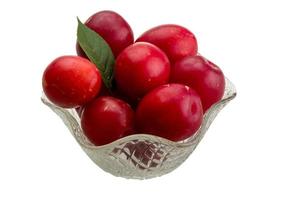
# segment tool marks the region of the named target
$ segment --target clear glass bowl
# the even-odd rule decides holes
[[[183,141],[175,142],[159,137],[147,134],[136,134],[122,138],[106,145],[100,146],[93,145],[84,135],[80,125],[80,119],[75,109],[64,109],[55,105],[48,100],[44,94],[42,98],[43,103],[53,110],[63,121],[70,131],[76,140],[92,161],[105,171],[117,176],[128,178],[143,179],[152,178],[166,174],[172,171],[184,162],[197,146],[213,121],[221,109],[236,96],[236,90],[233,84],[226,78],[226,84],[224,96],[221,101],[215,104],[206,112],[200,129],[191,137]]]

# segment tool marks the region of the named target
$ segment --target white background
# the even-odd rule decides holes
[[[139,199],[233,199],[287,199],[287,124],[286,110],[287,97],[286,93],[287,77],[286,65],[287,41],[287,16],[285,0],[243,0],[239,1],[221,0],[180,1],[106,0],[51,0],[47,1],[31,0],[0,0],[0,100],[1,104],[0,115],[0,199],[6,200],[11,199]],[[104,172],[93,164],[77,144],[59,118],[40,102],[42,73],[46,66],[56,57],[67,54],[75,54],[76,26],[76,15],[84,21],[93,13],[104,9],[110,9],[119,12],[131,24],[136,37],[150,27],[165,23],[176,23],[187,27],[195,33],[198,40],[200,53],[218,64],[229,78],[235,83],[239,95],[221,112],[196,150],[183,165],[173,172],[160,178],[142,181],[117,178]]]

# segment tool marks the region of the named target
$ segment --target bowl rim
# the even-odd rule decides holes
[[[69,115],[73,118],[74,122],[78,124],[80,129],[80,133],[87,141],[85,142],[79,139],[79,137],[74,132],[72,133],[74,137],[81,146],[90,149],[98,150],[116,146],[120,144],[126,143],[133,140],[152,140],[153,142],[157,142],[167,144],[176,147],[182,147],[189,146],[195,142],[198,138],[200,134],[202,126],[200,126],[196,133],[189,137],[183,140],[179,141],[174,141],[158,136],[152,134],[144,133],[137,133],[120,138],[110,143],[102,145],[97,146],[90,142],[83,132],[79,124],[80,117],[76,114],[75,108],[63,108],[56,105],[51,102],[46,96],[43,91],[42,93],[41,101],[47,106],[52,109],[52,108],[57,109],[64,113],[65,115]],[[236,97],[237,93],[236,89],[233,83],[225,76],[225,89],[224,94],[221,100],[212,105],[205,113],[203,117],[203,121],[205,118],[205,116],[209,115],[214,108],[220,104],[223,104],[230,101]],[[200,124],[202,125],[204,121]]]

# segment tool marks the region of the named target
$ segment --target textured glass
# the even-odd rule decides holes
[[[212,106],[205,114],[201,127],[193,136],[183,141],[177,142],[170,141],[166,139],[151,135],[145,134],[137,134],[122,138],[106,145],[100,146],[95,146],[86,138],[81,129],[79,117],[75,109],[64,109],[57,106],[52,103],[43,95],[42,99],[43,103],[52,109],[63,121],[79,144],[89,157],[100,167],[104,170],[114,175],[127,178],[144,179],[160,176],[168,173],[172,171],[185,161],[194,150],[203,137],[214,119],[221,109],[231,100],[236,96],[236,91],[234,86],[227,78],[226,80],[225,92],[221,101]]]

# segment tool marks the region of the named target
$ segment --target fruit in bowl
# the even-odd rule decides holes
[[[89,17],[89,18],[85,23],[85,25],[91,29],[99,34],[109,45],[115,57],[124,49],[128,46],[132,44],[133,44],[134,41],[133,32],[131,28],[124,18],[117,13],[113,11],[105,10],[107,11],[101,11],[96,13]],[[84,52],[78,43],[77,43],[76,47],[77,53],[79,56],[86,57],[86,56]]]
[[[205,112],[211,106],[215,103],[222,99],[224,93],[225,85],[225,79],[223,73],[220,68],[208,60],[201,56],[188,56],[175,63],[172,69],[171,76],[171,82],[180,83],[184,84],[193,88],[197,91],[201,98],[203,109]]]
[[[121,100],[113,97],[107,96],[102,96],[95,99],[86,105],[84,107],[81,117],[81,125],[84,132],[90,141],[97,145],[102,145],[110,143],[116,140],[126,136],[134,132],[134,112],[128,104]]]
[[[192,56],[196,55],[198,50],[197,41],[193,33],[186,28],[178,25],[172,24],[165,24],[167,25],[162,25],[152,28],[141,35],[135,42],[148,42],[153,44],[157,46],[163,50],[169,58],[171,63],[175,62],[179,59],[181,59],[187,56]]]
[[[123,17],[112,11],[102,11],[91,16],[85,24],[78,20],[77,39],[77,49],[79,56],[61,56],[50,63],[43,74],[42,83],[44,94],[42,101],[62,118],[79,144],[87,154],[98,166],[115,175],[130,178],[149,178],[165,174],[175,169],[188,157],[198,144],[217,114],[236,94],[235,88],[229,80],[225,78],[220,68],[209,60],[197,54],[197,42],[193,33],[186,28],[178,25],[162,25],[149,30],[143,34],[133,44],[133,36],[131,28]]]
[[[146,94],[151,90],[155,88],[168,82],[170,74],[170,64],[168,59],[164,52],[163,52],[156,46],[149,43],[139,42],[128,47],[122,51],[116,60],[115,69],[115,77],[117,89],[124,95],[132,102],[138,101]]]
[[[185,85],[172,83],[174,84],[166,84],[158,87],[149,93],[142,99],[137,108],[136,115],[136,120],[138,129],[140,132],[149,133],[174,141],[180,141],[185,139],[193,135],[197,131],[201,124],[203,116],[201,101],[199,95],[191,88]]]
[[[50,63],[46,69],[43,75],[42,82],[43,89],[46,95],[52,102],[61,107],[66,108],[71,108],[79,106],[84,104],[91,100],[95,96],[99,93],[101,86],[101,79],[100,74],[97,68],[94,64],[83,58],[75,56],[61,56]]]

